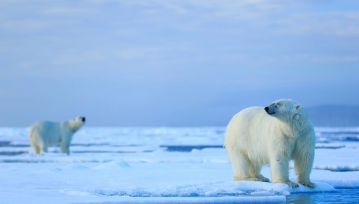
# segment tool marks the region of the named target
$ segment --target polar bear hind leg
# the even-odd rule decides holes
[[[251,163],[250,166],[250,173],[251,177],[258,180],[259,181],[265,182],[269,182],[269,179],[260,174],[261,168],[262,166],[258,164],[255,164]]]
[[[261,178],[258,176],[252,176],[252,173],[251,173],[249,168],[251,165],[246,155],[245,155],[239,151],[233,151],[233,148],[232,150],[228,152],[229,158],[231,162],[234,175],[233,180],[236,181],[246,180],[249,181],[267,181],[269,180],[262,176]]]
[[[235,151],[235,149],[232,149],[226,152],[228,152],[229,159],[231,163],[234,174],[234,176],[233,180],[235,181],[244,180],[248,180],[250,177],[248,166],[249,166],[249,162],[246,157],[247,156],[243,155],[240,151]]]
[[[42,139],[36,132],[31,132],[29,136],[29,138],[30,142],[35,154],[43,154],[48,152],[48,148],[47,141],[46,139]]]
[[[34,142],[31,140],[29,141],[31,141],[31,145],[33,149],[34,153],[35,154],[39,154],[40,153],[40,149],[38,145]]]

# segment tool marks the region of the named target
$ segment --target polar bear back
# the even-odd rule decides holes
[[[234,151],[246,152],[247,156],[250,160],[254,160],[259,162],[261,164],[265,164],[269,163],[269,154],[272,147],[273,141],[277,139],[272,137],[275,135],[281,135],[276,132],[282,128],[277,127],[284,125],[277,119],[268,115],[265,111],[263,107],[249,107],[236,114],[229,123],[227,127],[225,141],[225,147],[227,148],[234,149]]]

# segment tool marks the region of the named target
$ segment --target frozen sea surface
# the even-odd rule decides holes
[[[284,184],[278,184],[244,181],[238,182],[232,181],[233,173],[225,151],[222,146],[224,138],[224,127],[209,127],[205,128],[83,128],[74,137],[71,148],[71,155],[64,155],[59,153],[59,147],[50,148],[50,152],[45,155],[34,156],[27,140],[27,128],[0,128],[0,191],[1,203],[249,203],[352,203],[359,202],[359,128],[316,128],[317,141],[316,150],[316,155],[311,176],[316,185],[316,189],[310,189],[303,186],[293,190]],[[265,166],[262,171],[263,175],[270,178],[269,166]],[[290,179],[295,180],[294,169],[290,168]]]

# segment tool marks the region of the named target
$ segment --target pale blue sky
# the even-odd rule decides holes
[[[0,126],[27,126],[39,119],[63,120],[80,115],[87,116],[89,126],[172,126],[225,125],[231,116],[246,106],[265,105],[278,98],[294,98],[307,107],[322,104],[359,104],[359,3],[355,0],[348,1],[336,0],[321,1],[211,0],[103,0],[55,1],[1,0],[0,5]]]

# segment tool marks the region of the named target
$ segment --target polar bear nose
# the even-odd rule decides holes
[[[86,118],[85,117],[81,117],[82,122],[85,122],[86,120]]]
[[[268,114],[269,108],[269,107],[265,107],[264,109]]]

